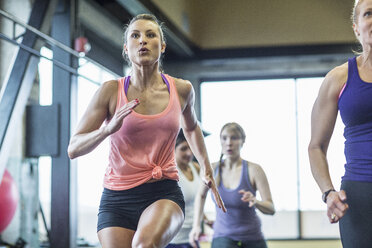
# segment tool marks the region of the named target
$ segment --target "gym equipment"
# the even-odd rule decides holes
[[[19,197],[17,188],[15,183],[12,177],[8,171],[9,170],[5,169],[2,180],[0,186],[0,233],[2,233],[9,224],[11,221],[15,213],[17,206]]]

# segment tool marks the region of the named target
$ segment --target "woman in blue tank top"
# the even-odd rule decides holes
[[[319,187],[323,194],[322,199],[327,205],[327,213],[330,223],[339,223],[342,244],[344,248],[359,247],[372,247],[372,48],[372,0],[360,0],[355,3],[352,17],[354,33],[361,44],[363,49],[362,53],[342,65],[335,68],[328,73],[325,78],[313,107],[312,116],[312,132],[309,147],[309,155],[312,173]],[[335,190],[330,177],[326,155],[328,146],[333,132],[338,110],[345,126],[344,132],[345,142],[345,154],[346,160],[345,173],[342,179],[340,191]]]
[[[265,174],[262,168],[257,164],[242,159],[240,155],[240,151],[245,141],[245,133],[241,126],[236,123],[228,123],[223,126],[220,135],[222,150],[220,161],[212,165],[216,175],[216,184],[227,209],[226,213],[222,212],[216,207],[216,219],[213,226],[214,231],[212,244],[212,248],[267,248],[261,229],[261,222],[256,213],[256,209],[265,214],[273,215],[275,210],[271,195],[270,188]],[[200,223],[208,188],[201,186],[195,201],[195,211],[193,228],[190,237],[191,241],[197,239],[200,233]],[[258,189],[262,199],[256,199],[256,193]]]

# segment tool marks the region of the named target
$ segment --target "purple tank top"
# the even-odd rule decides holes
[[[247,161],[243,160],[242,165],[242,172],[239,185],[236,189],[228,189],[223,186],[222,177],[218,188],[220,195],[224,202],[227,211],[225,214],[220,208],[216,207],[216,220],[213,227],[214,231],[213,238],[222,237],[228,237],[237,241],[244,241],[263,240],[264,238],[261,229],[261,222],[256,213],[256,207],[248,207],[248,203],[241,201],[241,195],[238,190],[243,189],[247,191],[251,191],[255,196],[256,194],[249,180],[248,169],[248,165]],[[215,170],[218,171],[219,167]]]
[[[360,78],[357,66],[356,57],[348,60],[348,78],[344,89],[338,101],[338,106],[342,120],[345,126],[344,132],[345,142],[345,147],[344,151],[346,159],[345,170],[345,174],[342,178],[342,180],[350,180],[357,181],[372,182],[372,82],[369,83],[364,81]]]

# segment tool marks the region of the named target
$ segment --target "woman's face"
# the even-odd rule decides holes
[[[155,22],[147,20],[137,20],[129,26],[128,30],[127,39],[127,43],[124,44],[124,50],[132,64],[143,65],[152,65],[158,62],[161,54],[165,51],[165,43],[162,43],[162,38],[159,31],[159,26]]]
[[[372,46],[372,0],[365,0],[360,3],[360,4],[358,8],[358,13],[357,17],[356,22],[354,25],[354,30],[359,40],[363,47],[368,46]]]
[[[240,149],[241,149],[243,145],[243,141],[241,135],[237,132],[233,130],[232,130],[227,127],[223,129],[221,133],[220,138],[222,149],[222,153],[227,157],[233,157],[240,156]]]
[[[192,151],[191,150],[187,142],[188,141],[184,141],[182,142],[176,146],[175,151],[176,163],[179,165],[187,165],[192,161],[193,157]]]

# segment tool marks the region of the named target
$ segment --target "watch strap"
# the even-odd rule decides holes
[[[332,189],[328,189],[330,190],[325,191],[322,196],[322,199],[325,204],[327,202],[327,198],[330,192],[334,192],[337,190]]]

